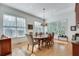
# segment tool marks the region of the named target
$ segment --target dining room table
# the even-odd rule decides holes
[[[35,36],[34,34],[33,38],[34,40],[38,40],[38,47],[40,51],[40,44],[42,43],[39,43],[43,40],[47,40],[48,39],[48,35],[46,34],[42,35],[39,35]]]

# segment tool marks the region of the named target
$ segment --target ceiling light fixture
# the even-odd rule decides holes
[[[41,25],[45,27],[46,25],[47,27],[47,21],[46,23],[45,14],[46,10],[47,9],[43,8],[43,23]]]

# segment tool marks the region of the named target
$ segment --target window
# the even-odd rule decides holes
[[[48,32],[51,32],[49,33],[54,32],[56,34],[66,34],[67,28],[68,23],[67,20],[62,20],[64,21],[58,21],[49,23],[48,26]]]
[[[43,32],[43,27],[42,27],[40,22],[35,21],[34,23],[35,31],[33,32],[39,32],[37,33]]]
[[[26,19],[17,17],[17,36],[25,36],[26,32],[26,27],[25,20]]]
[[[3,31],[4,35],[11,37],[16,37],[16,18],[14,16],[4,15],[3,18]]]
[[[24,18],[16,17],[9,15],[3,15],[3,34],[9,37],[21,37],[25,35],[26,31],[26,25],[25,27],[26,23],[25,25],[25,19]]]

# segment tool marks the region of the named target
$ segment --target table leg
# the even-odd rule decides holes
[[[38,40],[38,48],[40,51],[40,40]]]

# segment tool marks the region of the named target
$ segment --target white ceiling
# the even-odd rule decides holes
[[[71,8],[73,5],[73,3],[6,3],[4,4],[9,6],[20,10],[31,14],[36,16],[39,17],[43,18],[43,10],[41,9],[45,8],[46,9],[45,18],[48,20],[52,19],[54,15],[55,17],[56,13],[57,13],[68,8]]]

